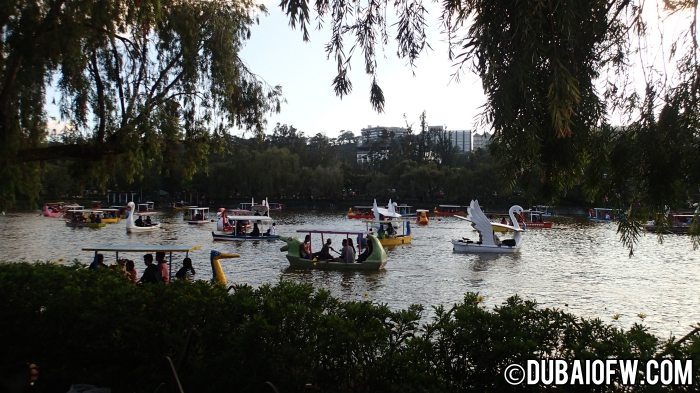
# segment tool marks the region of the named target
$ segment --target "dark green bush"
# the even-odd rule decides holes
[[[700,385],[700,340],[696,335],[680,344],[670,340],[664,343],[637,325],[626,331],[595,320],[582,319],[558,310],[538,308],[535,303],[514,297],[492,311],[481,307],[475,294],[466,294],[463,302],[448,309],[436,306],[434,319],[426,324],[420,324],[423,310],[419,305],[398,311],[367,302],[344,302],[310,286],[288,282],[256,289],[239,285],[230,292],[205,282],[134,286],[116,272],[45,264],[0,264],[0,328],[4,339],[3,364],[29,360],[40,364],[42,380],[111,386],[114,392],[149,392],[173,390],[164,358],[168,355],[175,361],[186,392],[246,392],[265,391],[265,381],[270,381],[282,392],[320,391],[325,392],[372,392],[531,391],[545,390],[546,386],[509,386],[502,375],[509,363],[524,364],[527,359],[597,359],[618,358],[647,360],[661,355],[678,359],[694,358],[694,379]],[[565,391],[593,391],[591,386],[567,386]],[[658,391],[665,388],[640,386],[634,390]],[[627,387],[609,386],[607,391],[626,391]]]

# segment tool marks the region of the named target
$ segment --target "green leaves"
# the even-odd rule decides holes
[[[236,391],[260,391],[267,380],[281,391],[302,391],[309,386],[322,391],[349,392],[397,392],[498,391],[509,389],[502,377],[505,367],[512,363],[524,364],[527,359],[638,359],[642,362],[662,356],[674,359],[699,358],[698,334],[662,341],[648,333],[645,327],[636,324],[626,332],[595,319],[583,319],[558,310],[538,307],[536,303],[513,296],[491,311],[482,306],[478,294],[467,293],[461,303],[449,307],[435,306],[430,319],[417,304],[396,312],[379,303],[339,300],[309,285],[286,281],[254,289],[245,285],[235,285],[231,291],[204,281],[135,286],[117,272],[109,270],[92,271],[78,265],[67,267],[49,264],[4,263],[0,265],[0,317],[4,334],[11,337],[0,357],[6,363],[30,358],[40,365],[42,380],[84,381],[121,391],[150,392],[171,378],[159,361],[166,355],[177,360],[178,372],[186,391],[213,392],[229,389]],[[699,382],[699,365],[694,366],[695,383]],[[545,386],[531,386],[533,391],[546,390]]]

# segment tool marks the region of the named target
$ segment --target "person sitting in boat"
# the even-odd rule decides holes
[[[386,235],[383,224],[380,224],[379,229],[377,233],[377,237],[380,239],[382,239],[386,237]]]
[[[325,244],[324,244],[319,252],[313,253],[313,257],[318,259],[319,260],[332,260],[333,258],[334,257],[330,254],[330,250],[331,250],[337,253],[337,252],[331,245],[332,242],[330,238],[328,239],[327,239]]]
[[[276,236],[277,234],[276,227],[276,223],[272,223],[272,224],[266,231],[264,235],[265,236]]]
[[[125,268],[128,279],[132,282],[135,283],[137,282],[137,273],[135,269],[135,264],[133,260],[127,260],[125,264]]]
[[[195,216],[194,220],[197,221],[202,221],[203,219],[203,214],[201,213],[197,213]]]
[[[146,254],[143,256],[146,267],[141,278],[138,282],[141,283],[162,283],[162,275],[160,271],[157,266],[153,264],[153,254]]]
[[[312,258],[311,245],[311,235],[306,235],[305,239],[302,245],[301,252],[301,257],[305,259],[310,259]]]
[[[143,220],[141,216],[137,216],[139,217],[135,220],[134,224],[139,227],[143,227],[144,225],[144,224]]]
[[[94,212],[92,212],[89,216],[89,221],[90,223],[94,223],[96,218],[96,216]]]
[[[250,234],[250,236],[256,237],[260,237],[261,235],[260,228],[259,230],[258,223],[254,223],[253,226],[253,228]]]
[[[194,268],[193,268],[191,259],[187,256],[183,261],[183,265],[176,274],[176,278],[186,281],[190,282],[194,280],[194,277],[196,273]]]
[[[353,244],[352,239],[348,238],[346,244],[343,249],[343,253],[342,258],[343,262],[348,263],[354,263],[356,254],[356,251]]]
[[[153,224],[151,220],[150,216],[146,216],[146,218],[144,222],[145,226],[152,226]]]
[[[503,217],[500,222],[500,224],[507,225],[508,225],[508,222],[506,218],[504,217]]]
[[[104,262],[104,255],[102,254],[96,254],[94,259],[92,263],[90,264],[89,269],[93,269],[95,270],[108,267]]]
[[[394,227],[390,222],[387,226],[387,231],[386,233],[387,237],[392,238],[396,236],[396,231]]]
[[[373,242],[371,241],[366,241],[366,246],[363,252],[359,255],[357,259],[357,263],[362,263],[367,260],[368,257],[372,254],[373,250]]]

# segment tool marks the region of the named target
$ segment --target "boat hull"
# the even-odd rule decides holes
[[[81,228],[85,227],[94,229],[98,229],[106,226],[107,225],[103,222],[99,223],[82,223],[66,222],[66,226],[74,228]]]
[[[412,236],[411,235],[403,236],[405,235],[401,235],[391,238],[385,238],[379,239],[380,244],[385,247],[390,247],[405,244],[411,244],[412,240]]]
[[[373,219],[374,217],[375,216],[371,213],[348,213],[347,216],[348,219]]]
[[[103,218],[102,221],[104,223],[110,224],[119,223],[121,220],[120,216],[115,218]]]
[[[266,236],[244,236],[234,235],[230,233],[220,232],[212,232],[213,240],[220,241],[271,241],[280,239],[280,235]]]
[[[503,245],[499,246],[495,245],[486,245],[474,243],[468,243],[462,240],[452,239],[453,249],[454,253],[466,253],[470,254],[491,253],[514,253],[519,251],[520,245],[512,246],[512,247]]]
[[[126,229],[127,233],[143,233],[152,232],[158,230],[160,227],[160,223],[150,226],[141,227],[137,226],[128,226]]]
[[[208,220],[188,220],[187,223],[191,225],[203,225],[208,224],[212,221]]]

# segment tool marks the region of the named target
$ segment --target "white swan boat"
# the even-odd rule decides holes
[[[127,233],[136,233],[151,232],[160,228],[160,223],[154,223],[148,224],[148,221],[152,221],[152,217],[156,217],[159,213],[153,211],[141,212],[134,211],[136,207],[134,202],[129,202],[128,205],[126,223],[126,229]],[[139,223],[143,223],[140,226]],[[134,218],[136,215],[137,219]]]
[[[479,234],[479,240],[477,241],[466,238],[452,240],[453,247],[453,251],[459,253],[513,253],[519,250],[522,242],[522,231],[515,216],[516,213],[523,213],[523,208],[518,205],[512,206],[509,210],[509,215],[514,226],[493,223],[488,219],[479,206],[478,201],[472,200],[468,210],[468,217],[454,216],[458,218],[469,221]],[[494,231],[493,225],[500,227],[506,228],[515,233],[512,239],[500,240]]]

